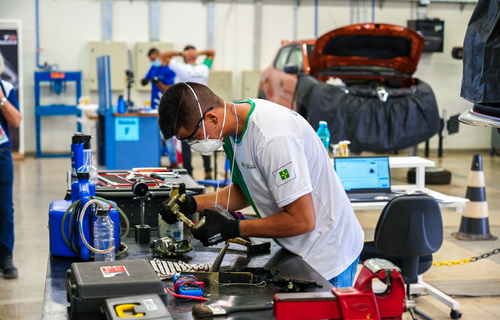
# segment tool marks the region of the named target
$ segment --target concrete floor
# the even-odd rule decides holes
[[[69,158],[57,159],[41,159],[28,158],[15,162],[15,180],[14,191],[16,240],[14,254],[14,261],[21,275],[15,280],[6,280],[0,277],[0,319],[13,320],[40,319],[42,307],[49,242],[47,225],[49,204],[53,201],[63,198],[66,190],[66,171],[70,169],[70,162]],[[473,257],[500,247],[500,240],[481,242],[467,242],[459,241],[452,237],[451,233],[459,229],[461,214],[448,209],[442,210],[445,229],[445,239],[442,247],[434,256],[434,260],[455,260]],[[458,284],[462,281],[473,280],[500,281],[500,254],[491,258],[461,266],[432,268],[424,275],[424,280],[429,282],[451,280]],[[441,186],[427,186],[450,195],[463,197],[466,191],[467,181],[472,159],[473,152],[457,152],[445,151],[444,158],[433,157],[428,158],[436,162],[436,166],[449,170],[453,173],[452,184]],[[493,234],[500,235],[500,157],[490,157],[487,150],[482,150],[490,224]],[[464,314],[462,319],[500,319],[500,285],[493,296],[471,298],[461,297],[455,298],[462,304],[460,309]],[[430,296],[420,296],[416,301],[418,308],[435,319],[449,319],[449,309]],[[356,213],[364,229],[368,240],[373,235],[373,231],[379,216],[380,211],[361,211]],[[393,184],[406,184],[406,169],[391,169]],[[194,175],[196,179],[201,179],[203,175],[201,157],[194,155],[193,160],[196,169]],[[406,313],[404,319],[411,319]]]

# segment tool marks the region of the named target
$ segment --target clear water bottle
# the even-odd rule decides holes
[[[109,210],[98,209],[96,215],[97,215],[97,219],[94,224],[94,248],[101,250],[105,250],[110,248],[115,245],[114,232],[114,224],[109,215]],[[113,250],[112,252],[104,254],[100,253],[101,254],[95,253],[95,261],[115,261],[115,251]]]
[[[329,151],[330,133],[327,126],[327,122],[325,121],[320,121],[319,123],[319,127],[317,131],[317,133],[321,140],[327,151],[328,153]]]
[[[89,181],[93,183],[96,187],[98,184],[98,169],[92,165],[92,154],[90,149],[84,149],[83,154],[84,159],[83,161],[84,165],[79,168],[77,172],[88,172],[89,174]]]

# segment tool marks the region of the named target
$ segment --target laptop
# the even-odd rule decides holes
[[[388,156],[365,156],[361,157],[338,157],[334,158],[334,168],[351,202],[389,201],[389,200],[401,194],[391,192],[391,184],[389,164],[389,160]]]

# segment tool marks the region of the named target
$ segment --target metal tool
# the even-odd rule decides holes
[[[145,224],[145,211],[146,203],[150,201],[154,196],[153,192],[148,191],[148,185],[142,180],[138,180],[133,184],[132,188],[132,192],[136,195],[135,199],[139,199],[141,202],[141,225],[135,225],[135,242],[142,244],[149,244],[151,237],[151,227]]]
[[[390,262],[382,259],[370,259],[365,262],[354,286],[346,288],[332,288],[332,292],[287,293],[275,294],[274,299],[273,315],[277,320],[314,319],[379,319],[402,319],[402,314],[407,311],[412,312],[415,307],[415,302],[406,299],[405,284],[399,269]],[[387,290],[380,294],[374,294],[372,287],[372,279],[377,279],[388,284]]]
[[[247,249],[247,254],[250,255],[256,255],[270,253],[271,242],[257,242],[251,241],[241,238],[235,238],[233,239],[226,240],[229,241],[227,242],[239,244],[245,246]]]
[[[153,249],[153,257],[159,257],[161,258],[169,256],[178,256],[186,253],[194,249],[193,248],[190,243],[190,238],[188,237],[182,241],[177,241],[171,236],[167,236],[160,239],[151,241],[148,246]]]
[[[202,217],[198,223],[194,223],[181,212],[179,211],[180,209],[180,204],[185,202],[186,198],[187,197],[185,193],[178,193],[171,198],[167,205],[172,212],[176,215],[178,220],[183,222],[187,224],[190,228],[195,229],[200,227],[204,225],[205,221],[205,217]]]

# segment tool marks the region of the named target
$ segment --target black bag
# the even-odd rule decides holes
[[[500,108],[500,0],[479,0],[469,22],[464,41],[463,54],[463,76],[461,90],[461,97],[471,102],[482,105]]]

